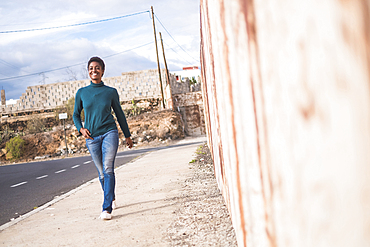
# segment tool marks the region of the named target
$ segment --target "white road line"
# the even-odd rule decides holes
[[[92,161],[86,161],[88,162],[84,162],[83,164],[87,164],[91,162]]]
[[[123,158],[133,156],[140,156],[137,154],[128,154],[130,155],[126,155],[116,156],[116,158]]]
[[[74,169],[80,166],[81,165],[76,165],[70,168]]]
[[[56,174],[66,171],[66,169],[65,169],[55,172]]]
[[[24,182],[23,182],[10,186],[12,188],[22,185],[27,183],[27,181],[26,181]]]
[[[36,178],[36,179],[40,179],[48,177],[48,175],[45,175],[41,176]]]

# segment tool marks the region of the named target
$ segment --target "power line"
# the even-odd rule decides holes
[[[31,73],[18,66],[16,66],[12,64],[11,64],[6,61],[2,59],[0,59],[0,63],[1,63],[16,70],[22,70],[26,73]],[[7,76],[9,75],[5,75],[2,73],[0,73],[1,74],[5,76]]]
[[[37,28],[33,29],[16,30],[4,31],[0,31],[0,34],[10,33],[23,32],[27,32],[45,30],[56,29],[70,27],[86,25],[91,24],[99,23],[108,21],[115,20],[123,18],[141,14],[149,12],[150,11],[141,11],[143,12],[139,12],[131,14],[121,16],[105,19],[94,21],[87,22],[75,24],[66,25],[54,27]]]
[[[43,73],[46,73],[55,71],[70,68],[68,67],[72,67],[84,64],[85,63],[78,63],[80,64],[76,64],[68,66],[55,69],[48,70],[40,72],[24,75],[11,77],[5,78],[0,78],[0,81],[2,81],[16,79],[32,76],[39,75]]]
[[[200,61],[191,56],[180,44],[176,41],[165,27],[159,19],[157,15],[155,15],[156,19],[158,20],[161,25],[165,30],[168,34],[176,43],[183,51],[193,59],[199,63],[200,63]]]
[[[167,47],[168,45],[169,50],[170,49],[178,55],[190,65],[194,65],[186,59],[184,58],[177,52],[171,47],[169,47],[169,45],[165,42],[164,42]]]
[[[4,65],[8,65],[7,66],[12,68],[15,69],[21,69],[21,68],[11,64],[2,59],[0,59],[0,62],[4,64]]]
[[[129,50],[127,50],[120,52],[110,55],[104,57],[102,58],[106,58],[118,55],[129,51],[143,47],[153,43],[155,41],[150,41],[152,42],[149,42],[145,44],[138,46]]]
[[[0,24],[0,27],[16,26],[29,25],[35,25],[44,24],[47,22],[45,21],[40,21],[38,22],[26,22],[16,23]],[[55,20],[57,21],[52,20],[54,21],[49,21],[46,23],[65,23],[66,20]],[[68,21],[81,21],[81,19],[68,19]],[[104,19],[109,18],[106,16],[102,16],[98,18]],[[92,19],[91,17],[90,19]]]
[[[11,77],[5,78],[0,78],[0,81],[2,81],[16,79],[32,76],[39,75],[43,73],[45,73],[52,72],[77,66],[85,64],[87,62],[83,62],[81,63],[80,63],[63,67],[49,70],[44,71],[30,74],[18,76]],[[114,56],[127,52],[143,47],[153,43],[153,41],[151,42],[138,46],[131,49],[120,52],[106,56],[105,56],[101,58],[106,58]]]

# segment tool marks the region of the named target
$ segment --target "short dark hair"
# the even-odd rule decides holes
[[[89,66],[91,62],[98,62],[102,68],[102,70],[105,70],[105,65],[103,60],[99,57],[95,56],[96,57],[91,57],[89,61],[88,62],[87,68],[89,69]]]

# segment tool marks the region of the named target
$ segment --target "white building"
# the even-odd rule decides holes
[[[191,67],[183,67],[183,70],[179,71],[171,71],[171,74],[174,74],[176,77],[177,82],[184,81],[187,77],[189,80],[194,79],[198,82],[200,82],[201,74],[200,70],[198,66],[193,66]]]

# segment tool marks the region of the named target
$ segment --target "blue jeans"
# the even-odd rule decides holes
[[[89,139],[86,139],[86,145],[89,151],[97,169],[98,170],[99,178],[104,194],[103,211],[112,212],[112,202],[115,198],[115,183],[114,164],[119,142],[118,130],[111,130],[104,134],[99,136],[94,137],[93,140]]]

